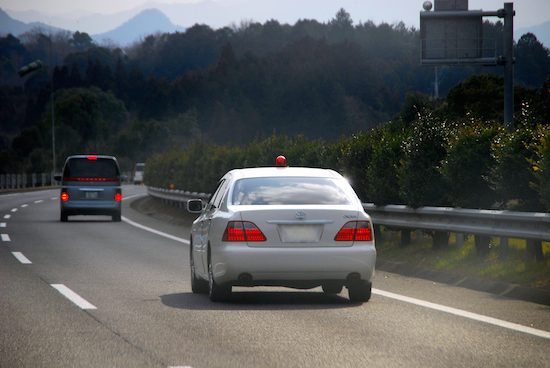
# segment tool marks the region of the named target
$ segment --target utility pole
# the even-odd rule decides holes
[[[504,19],[503,42],[504,40],[504,122],[509,130],[513,130],[514,126],[514,80],[513,82],[514,74],[514,64],[513,41],[513,18],[514,16],[513,3],[505,3],[503,11]]]

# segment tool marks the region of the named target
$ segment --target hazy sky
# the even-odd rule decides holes
[[[0,7],[14,11],[22,11],[33,10],[56,15],[64,14],[81,15],[92,13],[111,14],[129,10],[156,7],[175,10],[166,14],[172,21],[184,26],[190,26],[182,23],[205,23],[215,27],[225,26],[233,22],[237,23],[244,18],[262,22],[272,18],[284,23],[293,24],[296,20],[305,18],[318,20],[323,22],[331,19],[340,7],[346,8],[355,22],[372,20],[376,23],[385,22],[393,23],[402,20],[408,25],[418,27],[419,15],[423,0],[259,0],[157,0],[151,1],[135,0],[0,0]],[[516,11],[515,28],[539,24],[550,20],[550,0],[515,0],[513,5]],[[197,14],[178,15],[173,4],[207,3],[209,2],[218,3],[217,7],[203,7],[199,9],[216,9],[217,14],[212,14],[207,11],[202,11]],[[469,9],[497,10],[503,6],[504,0],[469,0]]]

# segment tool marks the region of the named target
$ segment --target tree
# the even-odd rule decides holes
[[[499,134],[503,134],[502,127],[484,122],[463,123],[452,133],[446,159],[443,166],[443,171],[447,184],[449,200],[451,205],[455,207],[472,208],[491,208],[496,199],[490,178],[491,170],[495,164],[492,148],[495,139]]]
[[[475,75],[450,90],[447,97],[448,110],[451,115],[459,119],[467,117],[485,121],[489,120],[498,121],[502,121],[503,82],[502,78],[492,75]]]
[[[550,212],[550,128],[543,129],[540,138],[540,143],[539,147],[540,153],[540,163],[535,170],[538,174],[540,178],[540,183],[538,186],[540,199],[544,207],[546,212]]]
[[[492,175],[492,179],[500,201],[504,207],[514,210],[527,211],[540,211],[542,206],[536,188],[537,180],[534,163],[539,161],[537,149],[537,133],[530,127],[523,127],[518,129],[501,139],[495,151],[497,161]]]
[[[84,51],[93,46],[93,42],[92,38],[86,33],[77,31],[72,35],[72,39],[70,41],[71,46],[77,51],[80,52],[80,51]]]
[[[542,45],[534,34],[530,33],[525,33],[518,41],[516,48],[517,61],[516,62],[516,78],[520,80],[530,87],[540,87],[550,75],[550,50]]]
[[[400,173],[400,181],[401,195],[406,204],[414,208],[422,206],[439,206],[448,204],[446,183],[441,168],[446,155],[446,124],[432,115],[427,115],[417,120],[413,125],[411,134],[403,141],[404,158]]]

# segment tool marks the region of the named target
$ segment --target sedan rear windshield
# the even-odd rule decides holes
[[[321,177],[266,177],[264,178],[253,178],[241,179],[236,182],[233,189],[232,200],[232,205],[346,205],[351,204],[350,198],[341,187],[337,180]]]
[[[119,177],[119,171],[118,166],[113,159],[103,158],[98,158],[93,160],[86,158],[74,158],[69,160],[65,166],[63,174],[64,179],[87,178],[115,179]]]

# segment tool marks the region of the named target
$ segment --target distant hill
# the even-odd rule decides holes
[[[92,36],[95,41],[99,43],[111,41],[122,46],[124,46],[137,41],[141,38],[158,32],[165,33],[170,33],[178,31],[183,32],[185,28],[173,24],[165,14],[156,9],[148,9],[141,12],[120,26],[108,32],[99,34]]]
[[[34,29],[40,29],[46,32],[57,32],[62,31],[62,29],[51,26],[41,22],[36,22],[26,23],[12,18],[4,11],[0,8],[0,35],[4,35],[11,34],[17,36]]]
[[[546,48],[550,48],[550,21],[534,26],[524,28],[520,28],[515,31],[515,37],[517,41],[524,34],[530,32],[536,34],[537,38]]]

